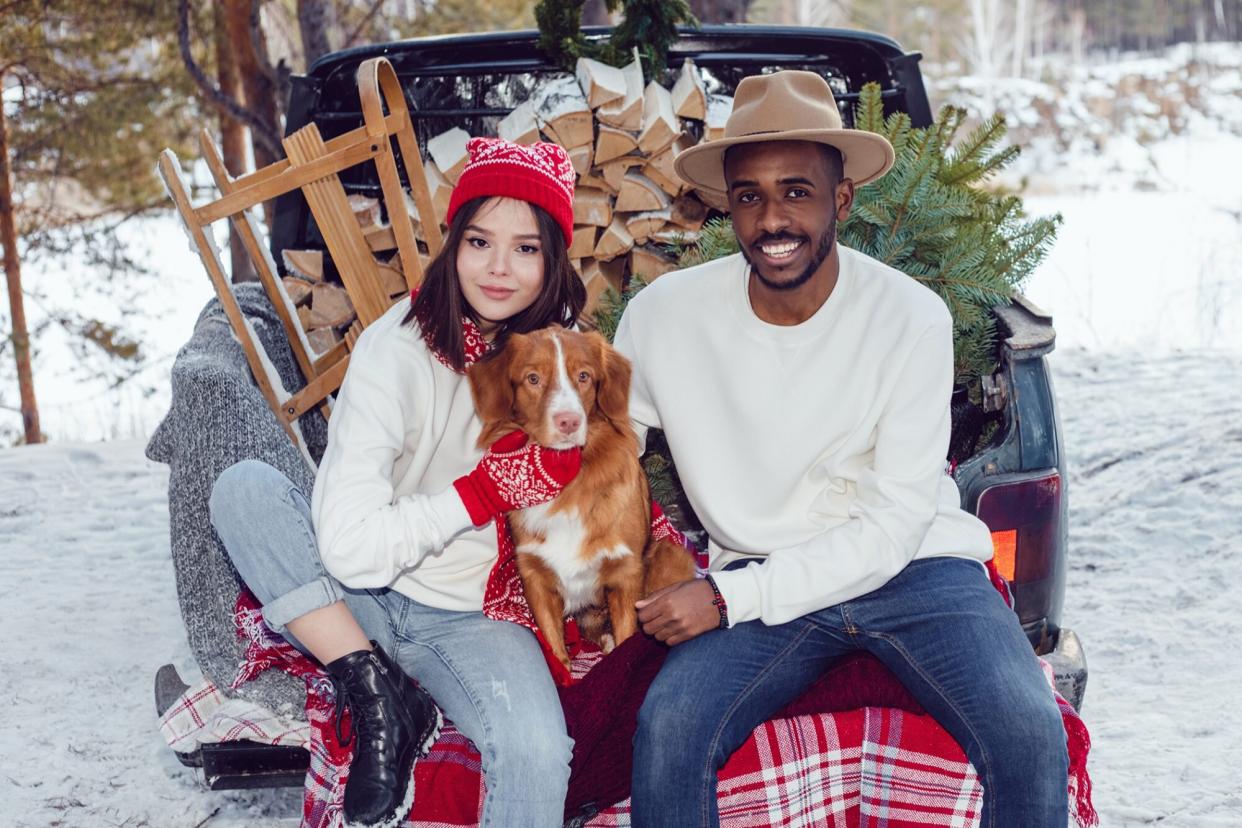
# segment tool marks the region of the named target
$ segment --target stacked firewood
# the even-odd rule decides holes
[[[574,202],[574,235],[568,254],[588,288],[588,304],[582,319],[587,322],[606,288],[620,289],[627,276],[638,276],[649,282],[677,267],[669,247],[695,241],[711,207],[723,207],[720,194],[698,191],[681,182],[673,170],[674,159],[700,135],[703,141],[721,137],[733,101],[726,96],[708,95],[694,62],[686,59],[671,90],[654,81],[645,84],[636,50],[633,62],[620,69],[586,58],[579,59],[575,76],[561,76],[545,83],[498,124],[498,136],[519,143],[553,141],[567,150],[578,176]],[[324,278],[322,252],[285,250],[285,286],[315,349],[333,347],[354,320],[345,290]],[[433,204],[441,225],[454,186],[467,161],[468,132],[456,127],[429,140],[424,167]],[[380,208],[373,198],[349,197],[371,250],[376,252],[385,289],[394,299],[407,292],[399,260],[387,252],[396,248],[391,229],[380,222]],[[407,205],[418,233],[418,215],[411,200]]]
[[[307,336],[307,340],[316,353],[323,354],[339,343],[356,319],[355,310],[347,292],[339,280],[325,269],[324,251],[318,250],[286,250],[282,254],[286,274],[282,280],[285,292],[295,307],[299,321]],[[370,250],[376,257],[378,277],[384,293],[394,302],[407,294],[409,290],[399,257],[396,252],[397,244],[391,224],[381,221],[381,206],[377,199],[352,194],[348,200]],[[412,217],[417,215],[411,200],[406,205]],[[424,270],[428,262],[427,256],[421,256]],[[414,217],[416,234],[420,227]]]

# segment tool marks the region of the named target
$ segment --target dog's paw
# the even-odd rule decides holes
[[[611,633],[605,633],[601,636],[600,645],[603,653],[606,655],[612,652],[616,647],[616,641]]]

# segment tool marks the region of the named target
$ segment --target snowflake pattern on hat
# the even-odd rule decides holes
[[[558,145],[545,142],[538,142],[526,145],[489,137],[472,137],[467,143],[469,160],[462,174],[476,168],[503,165],[516,165],[533,171],[545,176],[565,193],[566,197],[572,200],[576,178],[576,173],[566,151]]]

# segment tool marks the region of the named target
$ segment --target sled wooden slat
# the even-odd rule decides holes
[[[380,317],[390,304],[380,287],[378,267],[355,217],[339,178],[333,174],[305,184],[302,191],[359,319],[365,327]],[[282,144],[294,165],[310,165],[324,154],[325,147],[316,125],[312,123],[285,138]],[[402,204],[398,209],[404,212]]]
[[[280,415],[282,403],[276,393],[263,358],[259,354],[260,344],[256,343],[230,287],[228,279],[214,243],[208,239],[203,225],[197,221],[175,157],[171,151],[166,149],[161,154],[158,165],[161,176],[187,229],[194,241],[202,263],[212,281],[221,305],[233,331],[241,344],[251,371],[261,392],[289,437],[299,448],[306,450],[288,420]]]
[[[343,382],[351,351],[363,329],[384,314],[394,302],[385,286],[371,244],[356,218],[338,173],[367,161],[375,163],[390,225],[370,229],[395,241],[406,285],[412,289],[422,283],[423,269],[413,222],[400,179],[393,144],[395,137],[430,254],[434,257],[444,243],[405,97],[390,62],[376,57],[361,64],[357,75],[364,125],[325,142],[313,122],[283,140],[287,158],[248,175],[232,178],[224,167],[219,152],[205,131],[200,137],[203,155],[221,194],[219,198],[194,208],[174,154],[165,149],[158,170],[196,247],[232,329],[244,352],[257,384],[287,434],[310,461],[295,420],[316,406],[328,418],[331,396]],[[279,271],[248,210],[259,204],[299,189],[304,195],[357,319],[339,342],[318,355],[311,346],[299,314],[279,277]],[[278,315],[306,385],[296,393],[289,395],[236,301],[209,229],[213,222],[228,219],[235,228]]]
[[[348,354],[337,360],[322,373],[286,401],[283,408],[285,416],[292,420],[297,419],[340,387],[343,382],[350,359]]]

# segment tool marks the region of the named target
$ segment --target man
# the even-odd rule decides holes
[[[711,576],[663,590],[638,604],[644,631],[673,647],[639,714],[632,794],[635,826],[717,825],[716,771],[756,726],[804,691],[833,661],[852,651],[867,650],[879,658],[958,741],[977,770],[984,790],[983,827],[1056,826],[1067,824],[1067,752],[1059,710],[1014,614],[993,589],[982,564],[993,552],[987,527],[959,507],[959,491],[945,470],[953,367],[952,320],[942,299],[905,275],[836,243],[836,224],[849,216],[856,186],[882,176],[893,163],[893,149],[883,137],[843,128],[828,83],[812,72],[787,71],[747,78],[738,87],[724,138],[683,152],[675,163],[679,175],[694,186],[725,191],[741,253],[663,277],[632,300],[620,323],[615,345],[634,362],[631,415],[639,429],[663,427],[687,495],[710,535]]]

